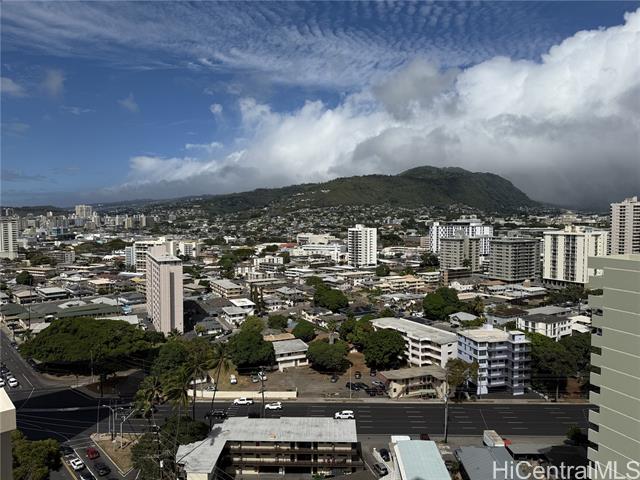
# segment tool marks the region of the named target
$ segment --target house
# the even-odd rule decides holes
[[[212,318],[208,318],[195,324],[194,330],[202,330],[202,332],[197,334],[199,336],[216,336],[221,334],[224,330],[223,326],[217,320]]]
[[[308,350],[308,345],[303,341],[299,339],[292,339],[273,342],[276,361],[279,371],[282,371],[286,368],[301,366],[305,366],[309,364],[306,354]]]
[[[36,292],[42,299],[48,301],[64,299],[69,297],[69,293],[67,290],[57,287],[36,287]]]
[[[325,308],[319,307],[309,307],[311,308],[306,308],[301,311],[301,315],[303,319],[309,322],[316,324],[320,321],[322,317],[332,315],[331,310]]]
[[[409,397],[415,397],[444,398],[447,390],[445,369],[437,365],[429,365],[421,367],[413,367],[387,371],[379,372],[380,376],[387,381],[387,393],[390,398]]]
[[[568,317],[561,317],[552,315],[538,314],[530,314],[525,317],[517,319],[516,324],[517,329],[529,332],[538,333],[558,341],[563,337],[572,335],[572,320]]]
[[[234,307],[240,308],[244,311],[247,316],[254,315],[255,307],[255,303],[250,300],[246,298],[229,298],[229,300]]]
[[[480,318],[472,314],[465,312],[456,312],[449,315],[449,322],[453,324],[460,325],[465,322],[473,321]]]
[[[231,306],[227,307],[222,307],[222,318],[230,324],[238,327],[245,321],[248,316],[245,309],[241,307]]]

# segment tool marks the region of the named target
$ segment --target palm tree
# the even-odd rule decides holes
[[[163,396],[163,391],[162,384],[158,376],[153,375],[145,378],[136,394],[135,401],[136,408],[142,413],[143,417],[148,418],[149,414],[154,425],[155,421],[154,415],[155,405],[161,401]]]
[[[327,329],[329,333],[329,342],[330,344],[334,344],[335,338],[335,333],[337,330],[337,326],[338,328],[337,322],[333,319],[332,319],[327,322]]]
[[[189,391],[191,387],[192,377],[191,369],[187,367],[181,367],[173,376],[169,378],[163,390],[165,396],[172,404],[174,408],[178,407],[178,417],[181,413],[182,407],[188,407],[189,401]]]
[[[195,421],[195,411],[196,397],[197,381],[201,379],[206,379],[208,375],[208,372],[212,365],[212,351],[209,343],[207,342],[200,345],[195,344],[193,349],[189,357],[188,367],[192,377],[193,383],[192,417]]]
[[[227,343],[216,343],[214,346],[212,361],[212,367],[216,369],[216,378],[215,383],[216,387],[213,392],[210,407],[210,411],[213,411],[214,403],[216,394],[219,387],[219,379],[222,372],[227,373],[231,368],[232,363],[230,359],[230,355],[229,348]],[[210,426],[211,428],[212,416],[209,417]]]

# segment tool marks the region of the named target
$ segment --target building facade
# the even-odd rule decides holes
[[[517,318],[516,323],[516,328],[523,331],[537,333],[557,341],[572,334],[572,320],[568,317],[540,314],[534,314]]]
[[[589,296],[589,304],[593,310],[592,325],[596,333],[592,335],[592,348],[596,350],[591,355],[592,370],[590,376],[591,390],[589,400],[594,407],[589,412],[590,427],[588,433],[589,440],[592,444],[587,454],[591,466],[595,466],[597,461],[601,466],[609,462],[616,462],[620,478],[631,478],[634,473],[627,468],[630,461],[637,461],[640,450],[640,375],[638,367],[640,363],[640,255],[618,255],[590,259],[590,267],[598,273],[590,279],[589,288],[603,290],[602,296]]]
[[[596,230],[587,227],[573,226],[568,226],[563,230],[544,231],[543,280],[546,286],[561,287],[573,284],[585,285],[588,281],[589,275],[593,273],[588,267],[588,257],[606,255],[608,240],[608,231]]]
[[[629,254],[640,254],[640,202],[637,196],[635,196],[618,203],[612,203],[610,213],[611,218],[610,235],[609,239],[610,243],[610,252],[612,255]]]
[[[147,259],[146,253],[152,248],[162,246],[167,253],[174,254],[170,252],[167,243],[165,239],[160,239],[156,240],[145,240],[135,241],[131,247],[125,247],[125,265],[135,267],[135,272],[145,272]]]
[[[0,388],[0,477],[4,480],[13,480],[13,464],[12,445],[11,432],[17,429],[16,418],[16,409],[4,388]]]
[[[157,331],[167,334],[176,328],[181,333],[184,333],[183,310],[183,274],[182,263],[180,259],[167,253],[163,245],[149,249],[146,253],[147,258],[146,267],[146,294],[147,312]]]
[[[440,241],[440,250],[439,254],[440,268],[446,270],[461,268],[467,268],[472,272],[476,272],[480,271],[480,247],[481,239],[478,237],[469,237],[465,235],[459,234],[452,237],[442,238]]]
[[[540,245],[540,241],[536,239],[532,238],[509,236],[492,238],[490,242],[490,247],[491,253],[489,257],[487,276],[490,278],[507,282],[521,282],[527,280],[533,280],[539,278],[541,270]]]
[[[405,358],[410,365],[421,367],[434,364],[445,367],[449,359],[456,358],[457,342],[456,334],[450,332],[402,318],[387,317],[372,320],[372,324],[375,330],[382,329],[390,329],[399,332],[405,341]]]
[[[470,237],[480,237],[480,254],[484,256],[489,254],[490,250],[490,239],[493,235],[493,226],[485,225],[477,218],[471,218],[469,219],[462,219],[444,223],[434,222],[430,227],[429,240],[430,244],[430,248],[433,253],[439,253],[441,245],[442,238],[449,238],[461,234]]]
[[[488,391],[503,390],[509,391],[514,395],[523,395],[530,379],[530,343],[523,332],[498,330],[487,324],[478,329],[463,330],[458,332],[458,357],[468,363],[477,362],[479,366],[476,386],[478,395],[490,393]]]
[[[2,217],[0,220],[0,258],[14,259],[18,257],[18,244],[17,240],[18,236],[18,225],[17,218],[13,217]]]
[[[377,263],[377,229],[365,227],[364,225],[359,224],[354,227],[348,229],[347,246],[349,265],[357,267],[375,267]]]
[[[93,208],[89,205],[76,205],[75,208],[75,214],[77,218],[85,219],[89,219],[92,217],[93,213]]]

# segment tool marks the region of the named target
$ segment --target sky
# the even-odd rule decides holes
[[[632,2],[242,2],[3,2],[1,9],[1,201],[3,205],[59,205],[225,193],[374,173],[395,174],[419,165],[450,166],[500,174],[536,200],[570,207],[597,208],[640,192],[640,2]]]

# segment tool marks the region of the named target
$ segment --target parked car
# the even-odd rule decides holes
[[[377,463],[373,465],[373,467],[374,471],[381,477],[387,475],[388,475],[388,471],[387,467],[379,463]]]
[[[86,449],[86,456],[91,460],[93,460],[100,457],[100,453],[99,452],[96,448],[92,447],[90,447]]]
[[[0,388],[5,387],[5,383],[4,379],[0,378]]]
[[[267,376],[265,372],[262,371],[258,373],[258,377],[260,380],[265,381],[267,380]]]
[[[264,408],[266,409],[264,410],[281,410],[282,408],[282,402],[278,401],[276,402],[274,402],[266,404]]]
[[[370,369],[370,376],[373,377],[377,376],[377,370],[373,369]]]
[[[230,384],[236,384],[238,383],[237,378],[235,375],[230,375]]]
[[[381,381],[377,380],[373,380],[372,382],[372,386],[373,385],[380,388],[385,388],[385,383]]]
[[[76,453],[74,451],[70,446],[66,445],[61,445],[60,448],[62,455],[66,457],[66,456],[73,455]]]
[[[234,400],[233,403],[235,405],[251,405],[254,403],[252,399],[243,397],[242,397]]]
[[[358,388],[357,384],[351,382],[347,382],[345,386],[346,388],[351,390],[353,391],[357,391],[359,390],[359,386]]]
[[[370,386],[365,383],[361,382],[358,382],[354,384],[358,387],[359,390],[366,390],[370,388]]]
[[[420,440],[430,441],[430,437],[429,434],[425,433],[421,433],[423,434],[420,434]]]
[[[339,376],[337,374],[333,374],[330,379],[331,383],[337,383],[339,379]]]
[[[15,378],[11,377],[10,379],[9,377],[7,384],[8,382],[9,387],[14,388],[18,387],[19,383],[18,382]]]
[[[216,385],[214,384],[210,384],[212,385],[208,385],[205,389],[207,391],[216,391]]]
[[[227,412],[224,410],[220,409],[216,409],[211,412],[210,415],[212,417],[215,419],[226,419],[228,416]]]
[[[252,383],[256,383],[260,382],[260,377],[259,379],[258,375],[251,375],[251,379]]]
[[[381,448],[379,451],[379,453],[381,457],[385,462],[389,462],[391,459],[390,455],[389,450],[385,448]]]
[[[99,476],[103,476],[107,475],[111,473],[111,469],[105,464],[100,462],[94,464],[94,466]]]
[[[357,379],[361,379],[362,375],[363,374],[359,371],[355,371],[354,378]]]
[[[337,412],[334,415],[334,419],[355,419],[355,416],[353,411],[349,410],[345,410]]]
[[[80,473],[80,480],[96,480],[95,476],[92,473],[88,471],[85,471]]]
[[[79,458],[75,457],[70,460],[69,463],[73,469],[75,471],[79,471],[85,468],[85,465],[83,461]]]

